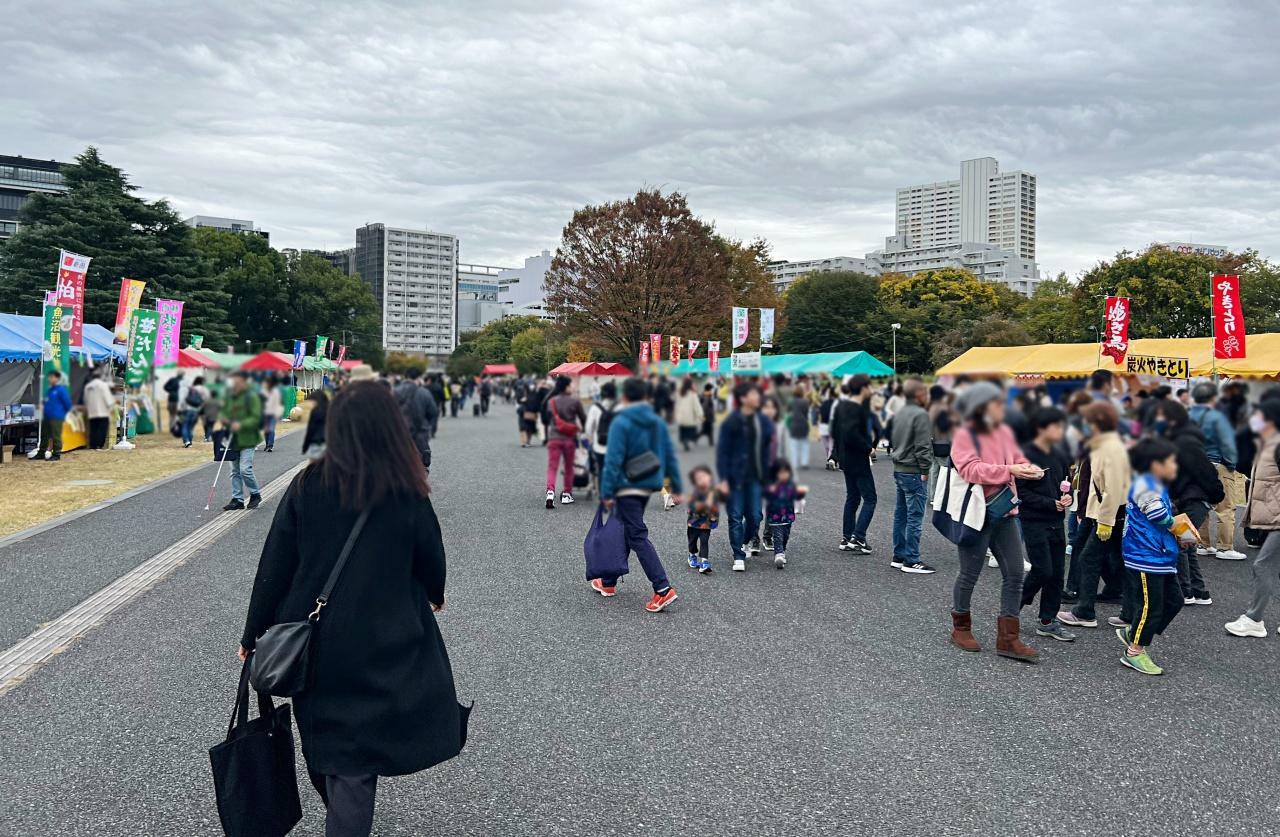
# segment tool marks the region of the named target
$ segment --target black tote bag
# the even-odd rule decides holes
[[[258,692],[259,717],[250,721],[248,717],[249,687],[247,661],[240,676],[235,705],[225,741],[211,748],[209,752],[220,819],[227,837],[284,837],[302,818],[295,766],[290,704],[273,705],[270,696]]]

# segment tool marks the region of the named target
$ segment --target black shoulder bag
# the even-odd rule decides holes
[[[303,692],[307,683],[310,647],[314,625],[319,621],[322,609],[326,606],[369,514],[367,510],[360,513],[316,603],[316,609],[303,621],[278,624],[271,627],[258,639],[250,661],[250,682],[256,691],[278,697],[293,697]]]

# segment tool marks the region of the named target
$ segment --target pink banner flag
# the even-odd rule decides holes
[[[182,315],[184,304],[181,300],[156,299],[156,309],[159,315],[159,324],[157,340],[155,348],[155,368],[173,367],[177,365],[180,345],[179,341]]]
[[[347,352],[347,346],[344,344],[339,346],[339,352],[336,361],[339,365],[345,361]]]
[[[71,347],[81,347],[83,343],[82,337],[84,314],[85,282],[91,258],[63,250],[60,253],[57,276],[56,297],[57,304],[69,310],[71,317],[70,337],[68,342]]]
[[[649,341],[646,341],[640,344],[639,357],[639,362],[642,366],[650,363],[650,357],[651,345]]]

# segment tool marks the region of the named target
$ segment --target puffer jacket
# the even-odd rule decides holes
[[[1245,513],[1245,527],[1263,530],[1280,530],[1280,434],[1276,434],[1264,442],[1254,459],[1251,483],[1251,491]]]

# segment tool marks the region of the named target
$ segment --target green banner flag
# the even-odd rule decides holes
[[[71,308],[54,303],[49,305],[47,299],[44,312],[41,389],[42,402],[47,393],[48,385],[47,375],[54,370],[59,371],[63,377],[63,383],[70,387],[71,350],[69,339],[71,320]]]
[[[190,344],[189,348],[195,350],[202,348],[203,340],[203,336],[199,334],[192,334],[190,338]]]
[[[315,353],[315,357],[320,358],[325,357],[329,338],[326,336],[318,335],[316,340]]]
[[[148,378],[154,363],[157,334],[159,326],[159,312],[137,309],[131,315],[128,344],[126,358],[125,385],[132,388],[140,387]]]

